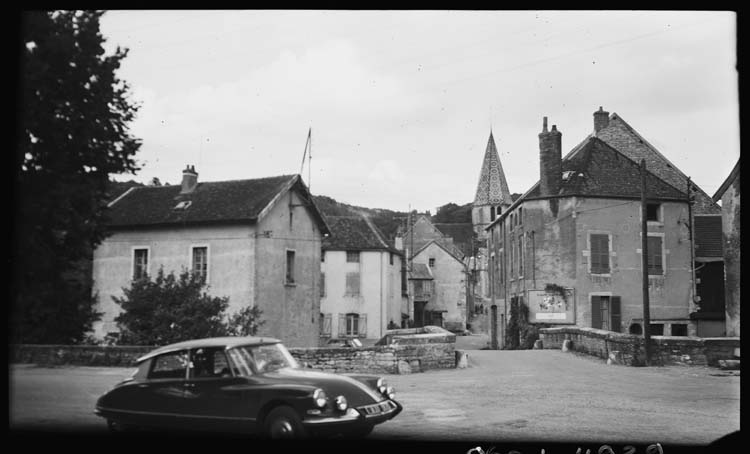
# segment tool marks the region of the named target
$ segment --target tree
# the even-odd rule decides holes
[[[256,336],[258,329],[266,322],[261,320],[262,311],[256,306],[251,307],[246,307],[231,316],[228,321],[227,328],[227,332],[229,335],[240,336]]]
[[[173,271],[167,275],[161,267],[153,281],[149,276],[132,281],[130,288],[123,288],[124,297],[111,297],[124,311],[115,319],[120,329],[120,338],[118,343],[130,345],[163,345],[190,339],[221,336],[229,334],[224,319],[224,312],[229,303],[228,297],[213,297],[204,292],[205,282],[202,276],[183,270],[178,278]]]
[[[93,249],[106,236],[103,220],[109,174],[135,173],[138,169],[134,157],[141,143],[129,133],[128,125],[134,118],[137,108],[128,98],[129,86],[115,75],[128,50],[119,48],[111,55],[106,55],[102,46],[104,40],[99,30],[100,11],[73,12],[69,11],[32,11],[21,14],[20,79],[14,184],[16,212],[13,227],[13,258],[12,341],[31,343],[67,343],[80,341],[98,317],[91,294],[90,260]]]

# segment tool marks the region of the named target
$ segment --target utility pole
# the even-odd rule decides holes
[[[648,265],[648,239],[646,183],[646,163],[644,158],[640,161],[641,184],[641,212],[642,266],[642,281],[643,303],[643,330],[644,340],[645,362],[647,366],[651,366],[650,355],[650,319],[649,296]]]

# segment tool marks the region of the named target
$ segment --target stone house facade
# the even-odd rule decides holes
[[[376,226],[364,216],[330,216],[326,218],[332,235],[324,239],[321,260],[320,304],[321,336],[323,343],[330,338],[356,337],[372,339],[380,339],[391,324],[399,327],[406,303],[402,297],[402,253],[390,245]]]
[[[318,344],[320,303],[320,259],[322,238],[330,231],[299,175],[287,175],[267,178],[213,182],[198,182],[198,174],[193,167],[187,167],[180,186],[142,187],[132,188],[110,203],[108,210],[110,236],[95,249],[93,263],[93,293],[98,296],[98,310],[103,313],[102,319],[94,325],[94,336],[100,338],[119,331],[114,318],[121,312],[112,297],[123,295],[123,288],[129,287],[133,279],[154,274],[162,267],[166,273],[186,270],[204,275],[209,295],[229,297],[229,315],[245,307],[259,306],[265,323],[258,334],[282,339],[291,346],[314,346]]]
[[[520,303],[528,307],[528,321],[544,326],[571,325],[638,334],[643,330],[641,275],[641,229],[640,172],[637,153],[627,154],[598,136],[606,128],[612,143],[627,147],[626,134],[631,129],[614,113],[611,118],[601,109],[594,114],[595,132],[562,157],[561,134],[554,125],[548,131],[546,117],[540,135],[540,180],[497,217],[487,229],[490,254],[490,272],[493,303],[498,306],[498,319],[503,328],[508,321],[511,307]],[[687,196],[687,184],[678,187],[663,178],[648,163],[657,159],[648,154],[646,183],[648,194],[647,212],[650,315],[652,335],[695,335],[697,325],[689,316],[697,310],[692,283],[693,257],[691,230],[691,210]],[[705,193],[696,191],[696,204],[705,212],[714,210],[715,206],[705,200]],[[647,155],[636,139],[641,158]]]
[[[420,268],[410,276],[410,293],[412,316],[416,327],[427,325],[439,326],[454,332],[463,332],[466,328],[466,292],[467,288],[466,267],[461,257],[442,243],[437,241],[431,241],[418,250],[412,258],[413,267]],[[417,282],[427,278],[428,293],[414,288]],[[420,300],[419,295],[427,296]]]
[[[725,267],[726,336],[740,337],[740,312],[741,300],[740,295],[741,267],[741,242],[740,189],[740,164],[739,160],[730,174],[714,195],[714,201],[721,200],[723,235],[723,251]]]

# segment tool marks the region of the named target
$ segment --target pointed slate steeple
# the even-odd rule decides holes
[[[499,157],[492,132],[491,130],[485,153],[474,202],[473,206],[500,205],[510,205],[512,201],[503,170]]]

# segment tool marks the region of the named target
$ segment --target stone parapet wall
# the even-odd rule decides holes
[[[313,369],[338,373],[358,373],[391,374],[419,372],[432,369],[455,368],[456,363],[455,342],[455,335],[451,334],[453,341],[448,341],[441,335],[428,335],[413,336],[395,336],[396,344],[355,349],[351,348],[288,348],[292,355],[301,363],[308,363]],[[67,345],[10,345],[10,363],[31,363],[50,366],[65,365],[104,367],[134,367],[136,359],[157,347],[143,346],[89,346]]]
[[[69,365],[103,367],[134,367],[136,359],[157,348],[153,346],[103,346],[81,345],[42,345],[19,344],[10,346],[9,351],[10,363],[31,363],[43,365]]]
[[[637,366],[645,364],[644,339],[639,335],[625,334],[590,328],[568,327],[540,328],[540,335],[543,349],[560,349],[566,339],[571,341],[573,350],[606,359],[615,358],[615,361],[626,365]],[[733,359],[735,350],[739,345],[739,338],[705,338],[674,336],[652,336],[651,341],[651,353],[653,365],[699,365],[718,366],[718,360]]]

